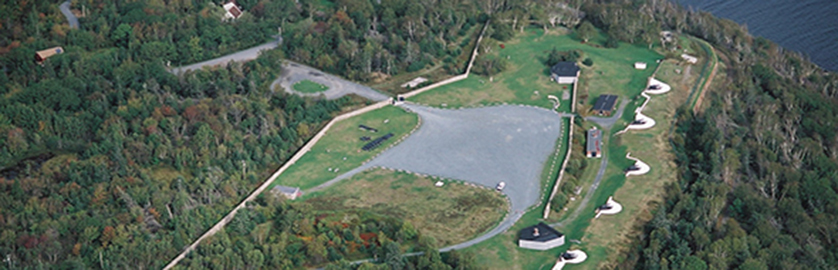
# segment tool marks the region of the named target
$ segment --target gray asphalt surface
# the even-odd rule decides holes
[[[545,163],[554,150],[555,143],[561,134],[561,116],[547,109],[510,105],[455,110],[432,108],[408,103],[401,105],[422,117],[422,126],[403,142],[384,152],[366,164],[345,173],[326,183],[307,191],[308,193],[320,190],[362,171],[377,166],[466,181],[494,189],[499,181],[507,182],[503,192],[511,202],[509,213],[495,228],[477,238],[441,249],[445,251],[465,248],[486,240],[509,229],[520,218],[527,208],[535,204],[540,197],[540,175]]]
[[[600,125],[603,129],[607,129],[611,127],[615,123],[619,120],[622,115],[625,108],[630,101],[624,98],[617,110],[616,114],[609,117],[605,118],[594,116],[590,116],[585,118],[586,120],[591,121]]]
[[[71,2],[72,1],[68,0],[59,5],[59,8],[62,14],[66,17],[71,28],[79,29],[79,24],[78,19],[70,10],[70,6]]]
[[[173,68],[169,71],[177,75],[190,70],[196,70],[206,66],[214,66],[226,64],[231,61],[239,61],[239,62],[251,60],[257,58],[259,54],[262,50],[267,50],[275,48],[278,46],[278,41],[274,40],[261,45],[260,45],[231,54],[227,55],[221,57],[190,65]]]
[[[335,99],[353,93],[368,99],[375,101],[380,101],[387,100],[389,97],[369,87],[352,82],[305,65],[290,61],[286,61],[285,65],[283,65],[283,70],[279,77],[272,83],[271,88],[274,89],[277,85],[282,87],[286,92],[304,96],[318,96],[323,95],[328,99]],[[293,90],[292,85],[303,80],[309,80],[327,86],[329,89],[323,92],[317,93],[303,93]]]

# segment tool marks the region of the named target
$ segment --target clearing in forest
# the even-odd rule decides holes
[[[599,34],[587,44],[582,44],[571,34],[563,34],[567,31],[549,30],[545,33],[542,29],[530,28],[509,41],[496,43],[488,42],[481,46],[481,57],[494,58],[505,58],[508,63],[505,71],[490,77],[479,76],[473,73],[467,79],[434,89],[411,98],[411,101],[436,107],[469,107],[502,103],[523,104],[552,108],[552,103],[548,100],[547,95],[554,95],[563,101],[558,111],[570,112],[569,100],[562,99],[562,93],[573,90],[570,84],[558,84],[550,79],[549,67],[544,63],[554,47],[559,51],[580,50],[581,54],[579,65],[581,69],[578,98],[579,103],[592,105],[599,94],[610,93],[629,98],[639,94],[645,86],[647,77],[653,72],[652,68],[637,71],[632,65],[636,62],[645,62],[653,67],[658,59],[663,59],[661,55],[644,47],[622,44],[617,48],[605,48],[597,44],[605,41],[605,35]],[[580,63],[588,57],[594,62],[590,67]]]
[[[444,184],[441,188],[434,185],[438,180],[413,174],[381,169],[370,169],[356,175],[310,197],[308,201],[316,211],[351,211],[355,210],[368,211],[401,219],[412,224],[414,228],[423,235],[433,237],[441,247],[466,241],[492,228],[504,216],[507,203],[499,193],[491,189],[480,188],[458,182],[443,180]]]

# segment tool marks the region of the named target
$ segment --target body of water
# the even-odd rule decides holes
[[[798,1],[786,0],[674,0],[683,5],[698,10],[708,11],[718,17],[730,19],[746,26],[752,35],[764,37],[773,41],[786,48],[800,52],[808,56],[813,62],[830,71],[838,71],[838,0],[802,0]]]

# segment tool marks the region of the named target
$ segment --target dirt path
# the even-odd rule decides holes
[[[710,74],[707,79],[707,80],[704,85],[700,91],[699,95],[693,108],[692,107],[693,112],[695,112],[701,107],[702,103],[707,91],[711,84],[716,74],[719,63],[716,61]]]

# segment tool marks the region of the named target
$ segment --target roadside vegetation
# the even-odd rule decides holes
[[[323,92],[328,90],[328,87],[324,85],[310,81],[311,80],[302,80],[292,85],[293,90],[303,93],[314,93]]]

